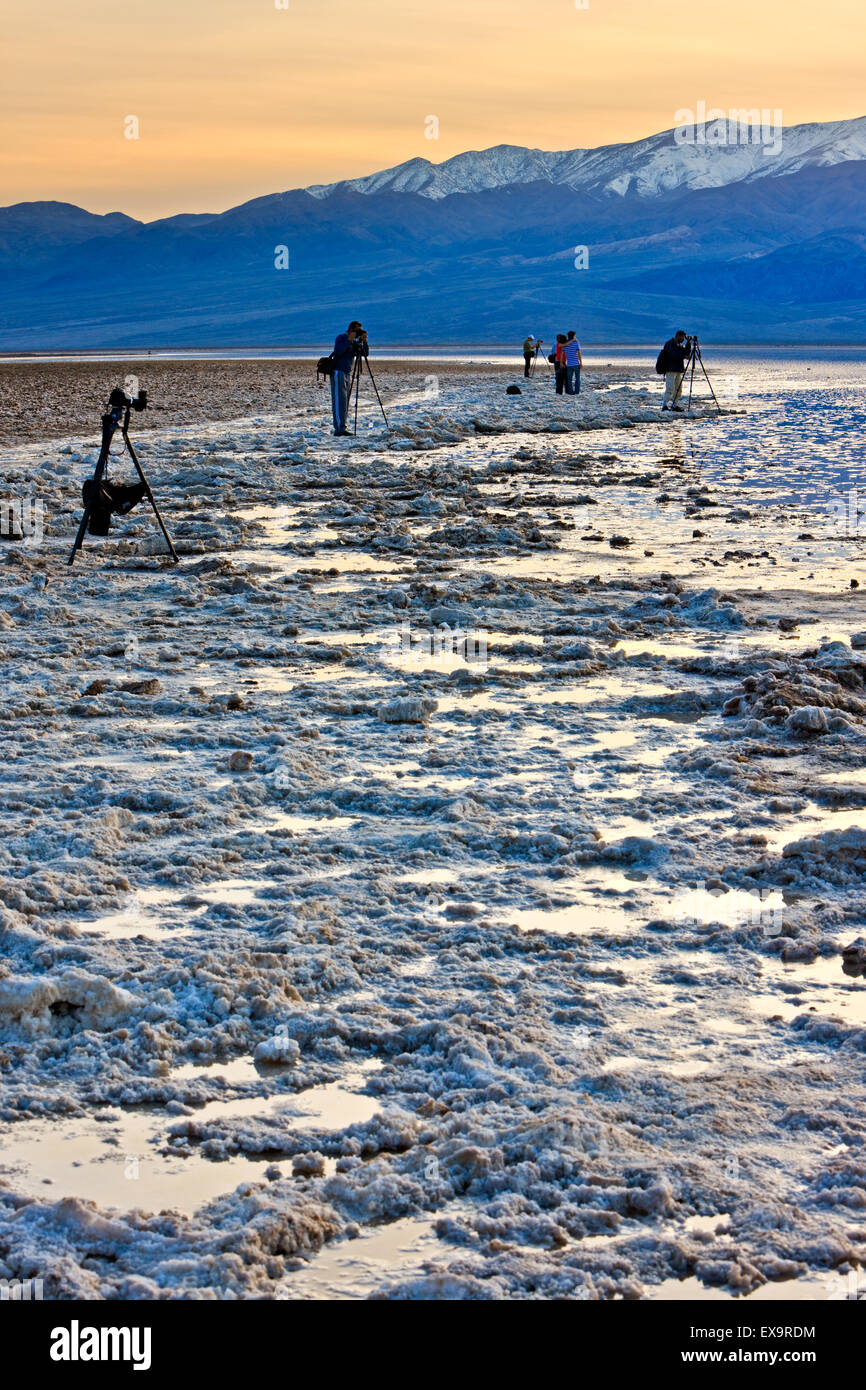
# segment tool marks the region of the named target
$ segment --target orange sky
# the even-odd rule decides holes
[[[119,209],[145,220],[177,212],[220,210],[259,195],[376,171],[417,155],[438,161],[465,150],[506,142],[557,150],[634,139],[672,126],[677,108],[707,105],[782,108],[784,124],[854,117],[865,113],[866,2],[860,0],[763,0],[591,0],[583,11],[570,0],[291,0],[280,10],[280,0],[149,0],[133,5],[111,0],[41,0],[38,5],[2,0],[3,47],[0,56],[0,203],[56,198],[102,212]],[[124,119],[134,114],[141,124],[138,140],[124,139]],[[426,116],[439,116],[439,140],[425,139]]]

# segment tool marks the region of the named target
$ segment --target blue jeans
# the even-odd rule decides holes
[[[331,373],[330,381],[331,385],[331,397],[334,431],[337,435],[345,432],[348,406],[348,394],[349,374],[336,370]]]
[[[580,390],[580,365],[566,366],[566,390],[568,394],[579,394]]]

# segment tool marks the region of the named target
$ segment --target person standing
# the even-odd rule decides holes
[[[556,394],[562,395],[565,391],[566,381],[566,367],[564,357],[564,350],[567,339],[566,334],[560,333],[556,335],[555,358],[555,384]]]
[[[524,377],[527,378],[531,375],[532,364],[540,346],[540,340],[536,341],[531,334],[523,341],[524,371]]]
[[[351,321],[346,332],[337,335],[332,355],[332,369],[330,377],[332,411],[335,437],[350,434],[346,427],[347,420],[349,384],[356,352],[366,346],[367,335],[359,321]]]
[[[576,333],[573,329],[567,335],[563,350],[566,378],[566,394],[580,394],[580,376],[582,364],[582,356],[580,344],[576,337]]]
[[[689,354],[690,342],[684,330],[678,330],[675,335],[664,344],[659,354],[656,365],[656,373],[665,376],[665,389],[661,411],[673,411],[679,413],[685,413],[679,402],[681,394],[686,361]]]

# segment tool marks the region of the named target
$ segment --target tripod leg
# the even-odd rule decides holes
[[[101,482],[107,466],[111,443],[118,421],[109,414],[102,416],[102,442],[99,456],[93,476],[91,491],[85,506],[84,514],[78,530],[68,562],[69,566],[73,564],[77,551],[81,549]]]
[[[93,484],[75,540],[67,563],[71,566],[74,562],[77,551],[82,548],[83,543],[95,499],[98,493],[98,488],[104,468],[100,468],[99,463],[94,475]]]
[[[390,431],[390,426],[375,380],[372,370],[369,365],[369,361],[365,359],[367,366],[367,370],[370,377],[377,400],[387,429]]]
[[[688,405],[688,413],[691,413],[692,399],[695,368],[695,352],[693,348],[691,360],[691,370]]]
[[[175,562],[179,562],[179,558],[162,518],[148,481],[126,431],[124,429],[123,434],[124,441],[135,466],[170,552]]]
[[[699,351],[699,358],[702,371],[717,409],[721,414],[721,407],[718,401],[708,374],[702,359],[702,355]]]

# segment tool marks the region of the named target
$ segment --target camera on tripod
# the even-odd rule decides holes
[[[101,417],[102,431],[102,445],[93,476],[84,482],[82,489],[84,512],[68,562],[73,563],[77,552],[82,546],[85,534],[104,537],[109,534],[113,515],[125,516],[145,498],[149,501],[172,558],[177,563],[179,558],[161,516],[149,484],[129,436],[130,413],[144,411],[147,406],[147,392],[140,389],[135,396],[128,395],[121,387],[115,387],[110,392],[106,410]],[[138,473],[139,481],[133,484],[114,483],[107,477],[107,472],[112,442],[118,431]]]
[[[700,367],[717,410],[721,415],[722,409],[717,398],[704,362],[701,348],[697,333],[685,335],[684,349],[685,359],[683,367],[683,384],[686,376],[690,372],[688,404],[687,412],[691,414],[691,407],[696,367]]]
[[[118,414],[127,409],[139,412],[145,410],[147,406],[147,392],[140,389],[135,397],[127,396],[121,387],[113,388],[110,394],[108,404],[111,411]]]

